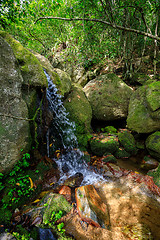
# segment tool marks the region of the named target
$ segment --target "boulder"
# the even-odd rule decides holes
[[[125,150],[132,155],[136,155],[137,151],[136,145],[134,137],[131,133],[126,130],[119,132],[118,135],[118,139],[120,143],[124,148],[124,150]]]
[[[154,133],[149,136],[146,140],[146,147],[149,152],[151,156],[155,157],[160,163],[160,131],[158,131]]]
[[[1,117],[0,130],[1,139],[0,148],[1,152],[0,161],[0,171],[6,170],[11,168],[22,157],[21,150],[22,149],[26,152],[30,151],[31,144],[36,142],[38,146],[37,135],[38,130],[39,132],[39,128],[37,125],[37,115],[42,104],[43,94],[44,90],[47,86],[47,79],[44,73],[43,68],[35,56],[29,51],[22,46],[19,42],[14,39],[7,33],[0,31],[1,41],[1,51],[0,62],[1,66],[0,93],[0,119]]]
[[[147,173],[149,176],[153,177],[153,179],[155,183],[159,188],[160,186],[160,163],[159,166],[155,169],[152,170]]]
[[[99,120],[109,121],[113,120],[122,119],[127,117],[129,101],[131,95],[133,91],[133,90],[118,77],[115,74],[111,73],[109,74],[101,75],[95,79],[88,82],[83,89],[91,105],[93,112],[93,118]]]
[[[91,128],[90,123],[91,125],[92,114],[92,110],[90,105],[82,89],[79,85],[74,85],[71,92],[68,96],[66,100],[64,101],[64,105],[66,109],[69,113],[69,118],[70,120],[75,122],[77,130],[77,131],[79,134],[83,134],[87,131],[90,131]]]
[[[41,65],[35,56],[28,50],[22,46],[19,42],[14,39],[8,34],[6,32],[2,32],[1,30],[0,34],[9,44],[13,51],[19,65],[23,79],[23,85],[26,85],[28,88],[33,87],[47,87],[47,80],[42,67]]]
[[[150,84],[145,86],[143,86],[138,88],[131,97],[129,105],[129,110],[127,120],[127,124],[128,128],[139,133],[150,133],[152,132],[160,129],[160,101],[159,97],[160,93],[160,82],[154,82]]]
[[[8,43],[2,38],[0,38],[0,69],[1,67],[0,86],[0,140],[1,138],[0,145],[0,172],[8,169],[12,167],[21,157],[21,148],[28,150],[30,146],[29,139],[30,135],[29,130],[29,121],[24,120],[28,118],[28,109],[26,104],[22,97],[22,93],[21,89],[23,81],[23,79],[20,71],[14,54],[12,49]]]
[[[147,171],[157,168],[159,164],[159,162],[150,156],[148,155],[149,156],[144,156],[144,159],[143,157],[142,161],[140,165],[140,168],[147,170]]]
[[[71,214],[64,220],[66,233],[72,234],[75,239],[90,239],[95,240],[100,239],[104,240],[127,239],[138,239],[159,240],[160,232],[159,216],[160,212],[160,189],[155,185],[150,177],[141,175],[130,171],[128,173],[116,178],[112,179],[112,181],[102,182],[92,185],[82,186],[76,189],[76,196],[78,215]]]
[[[52,192],[47,192],[41,200],[42,201],[38,202],[37,206],[29,206],[25,208],[24,208],[23,212],[27,215],[29,215],[31,219],[31,224],[38,226],[42,223],[46,225],[51,221],[52,216],[53,212],[56,213],[57,213],[60,211],[62,211],[63,215],[67,214],[72,208],[72,207],[64,197],[60,194],[56,194]],[[39,219],[41,219],[41,221],[38,220]],[[36,220],[37,218],[37,221]]]
[[[102,156],[109,153],[113,154],[117,151],[119,146],[118,139],[116,136],[111,136],[107,134],[103,134],[99,135],[96,135],[92,138],[91,138],[89,142],[91,150],[91,151],[94,155],[101,156]]]
[[[47,72],[58,89],[58,93],[63,96],[67,96],[71,89],[71,79],[69,75],[70,74],[68,74],[62,70],[57,68],[53,68],[53,67],[49,61],[48,59],[47,59],[43,56],[35,52],[31,51],[39,61],[43,67]]]
[[[87,185],[85,186],[84,186],[77,188],[75,194],[77,205],[78,212],[81,218],[85,221],[90,223],[97,227],[101,227],[100,226],[107,229],[108,227],[108,230],[110,226],[109,211],[108,207],[102,200],[93,185]]]

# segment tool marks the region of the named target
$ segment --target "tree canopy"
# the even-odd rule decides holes
[[[101,62],[106,58],[111,58],[120,57],[125,62],[126,72],[126,78],[133,74],[133,60],[134,56],[143,58],[148,48],[152,48],[152,55],[155,75],[160,43],[160,4],[159,0],[72,0],[4,0],[0,0],[0,21],[1,29],[4,29],[10,33],[16,38],[21,41],[23,45],[47,56],[59,43],[67,42],[70,50],[75,56],[80,61],[85,65],[94,64]]]

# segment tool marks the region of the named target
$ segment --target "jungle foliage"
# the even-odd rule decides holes
[[[57,50],[59,45],[65,43],[67,47],[67,54],[74,56],[74,60],[82,63],[86,67],[105,61],[105,59],[120,58],[125,64],[125,78],[130,78],[134,71],[133,61],[135,57],[143,58],[151,48],[150,52],[153,63],[153,73],[157,75],[157,65],[159,61],[158,51],[160,44],[160,4],[159,0],[71,0],[0,0],[0,28],[10,33],[26,47],[34,50],[46,56],[53,54]]]

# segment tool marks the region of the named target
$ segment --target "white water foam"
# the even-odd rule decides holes
[[[64,153],[60,155],[59,159],[54,159],[56,162],[59,168],[61,174],[59,182],[60,184],[64,182],[65,180],[71,176],[72,176],[77,173],[81,173],[83,174],[83,178],[82,185],[92,184],[97,182],[100,181],[107,181],[102,176],[89,169],[88,166],[84,160],[84,155],[78,148],[78,144],[77,139],[75,135],[76,127],[75,129],[75,124],[69,120],[68,115],[61,99],[61,96],[57,93],[57,89],[50,78],[50,77],[46,71],[45,72],[48,81],[48,85],[47,94],[48,105],[51,112],[54,113],[54,122],[53,122],[55,130],[57,131],[58,137],[61,141]],[[46,137],[47,139],[47,153],[49,156],[49,144],[50,146],[49,137],[49,130]]]

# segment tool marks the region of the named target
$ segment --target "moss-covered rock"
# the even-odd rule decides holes
[[[145,86],[143,86],[137,89],[131,97],[129,105],[129,108],[127,120],[127,127],[130,129],[139,133],[149,133],[160,129],[160,101],[159,97],[160,93],[160,82],[156,82]]]
[[[160,131],[158,131],[154,133],[149,136],[146,140],[146,147],[150,154],[152,156],[156,158],[157,158],[158,161],[160,161]]]
[[[153,177],[153,179],[155,183],[159,188],[160,186],[160,163],[159,165],[156,169],[152,170],[147,173],[149,176]]]
[[[53,212],[55,213],[59,213],[57,212],[62,211],[63,215],[67,214],[72,208],[71,204],[69,204],[69,203],[62,195],[53,193],[54,192],[47,192],[38,204],[37,206],[29,206],[24,208],[24,210],[25,214],[30,216],[32,221],[34,221],[35,220],[37,216],[44,220],[41,221],[43,222],[38,221],[40,222],[37,221],[37,224],[35,223],[36,226],[38,226],[42,223],[46,225],[49,223],[50,223],[52,214]]]
[[[101,128],[101,132],[102,131],[106,133],[115,134],[117,133],[117,129],[115,127],[111,126],[107,126],[103,128]]]
[[[104,156],[102,160],[103,160],[103,162],[109,163],[107,162],[113,163],[117,163],[117,158],[116,160],[115,156],[112,155],[114,154],[108,153],[108,155]]]
[[[159,164],[159,162],[150,156],[148,154],[146,157],[145,155],[141,163],[140,168],[147,170],[147,171],[157,168]]]
[[[69,114],[68,116],[70,120],[75,122],[77,131],[77,134],[83,134],[90,131],[91,129],[91,125],[92,114],[92,110],[90,105],[81,87],[77,85],[74,85],[71,92],[67,98],[64,102],[64,105]]]
[[[84,91],[91,105],[93,112],[93,117],[94,119],[107,121],[111,120],[122,119],[127,117],[129,100],[133,90],[128,86],[119,78],[114,74],[110,73],[111,74],[107,74],[99,76],[95,79],[88,82],[84,88]]]
[[[70,74],[68,74],[62,70],[57,68],[53,68],[51,64],[48,59],[47,59],[43,56],[37,53],[32,51],[35,56],[40,62],[43,67],[47,72],[51,78],[53,82],[56,86],[59,94],[65,97],[67,96],[71,89],[71,79],[69,75]]]
[[[160,107],[160,82],[157,82],[150,84],[146,90],[146,99],[150,109],[152,110],[150,111],[154,111],[153,112],[159,109]]]
[[[118,139],[120,143],[124,148],[126,151],[132,155],[134,155],[138,152],[137,151],[135,140],[132,134],[126,130],[127,131],[122,131],[118,133]]]
[[[100,135],[101,136],[92,137],[94,138],[90,139],[89,144],[90,142],[90,147],[93,154],[99,156],[104,156],[102,155],[110,153],[113,154],[118,150],[119,145],[118,140],[116,136]]]
[[[12,49],[8,43],[4,39],[0,37],[0,67],[1,71],[0,80],[0,140],[1,138],[0,145],[0,171],[6,170],[12,167],[15,163],[15,162],[19,160],[21,156],[20,151],[22,147],[26,151],[28,151],[30,147],[30,140],[29,121],[24,119],[28,119],[28,111],[27,106],[25,102],[22,97],[22,92],[21,90],[23,79],[19,69],[17,65],[17,61],[15,57]]]
[[[130,153],[125,150],[125,149],[121,147],[121,148],[118,149],[114,154],[115,157],[120,159],[123,158],[128,158],[132,155]]]
[[[0,32],[0,36],[1,36],[8,42],[11,47],[18,62],[20,67],[21,72],[23,79],[23,84],[29,86],[47,87],[47,80],[42,67],[38,60],[37,59],[30,51],[26,49],[17,41],[11,37],[8,33],[1,31]]]

